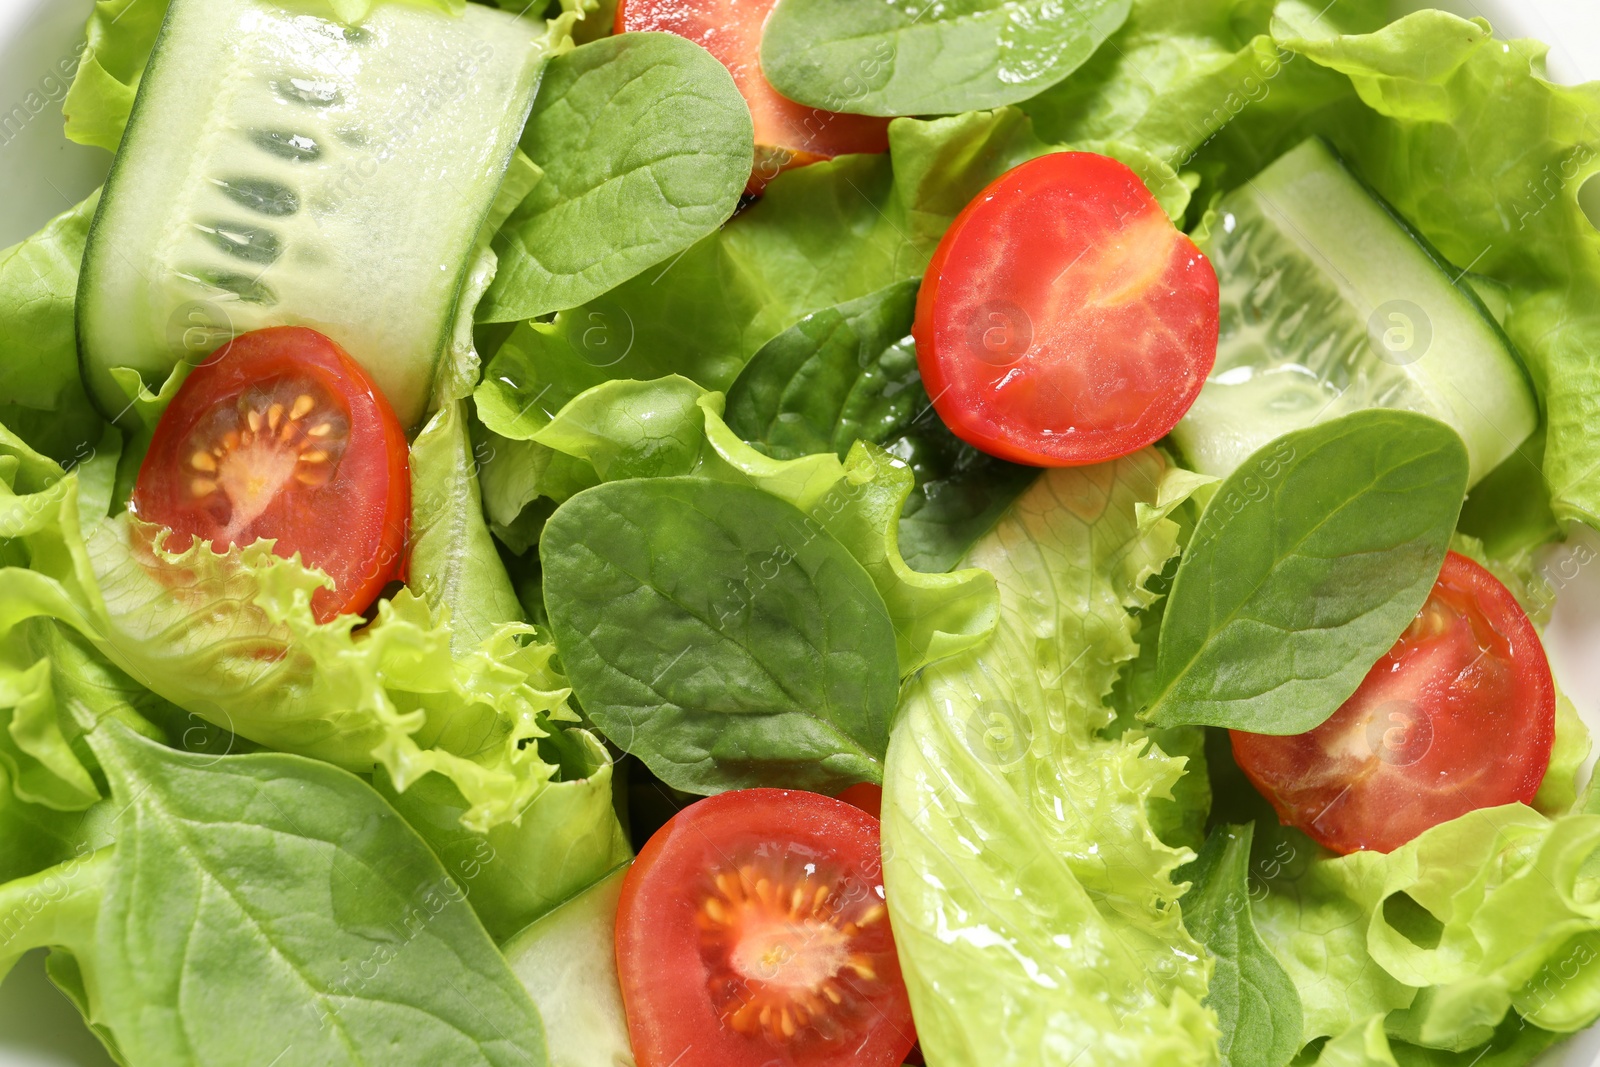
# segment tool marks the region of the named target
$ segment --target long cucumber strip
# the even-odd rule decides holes
[[[128,402],[112,368],[127,367],[157,386],[181,358],[194,363],[233,335],[270,325],[306,325],[327,334],[367,367],[407,426],[420,422],[473,245],[528,114],[544,60],[542,24],[472,3],[460,16],[401,2],[380,3],[358,27],[315,15],[316,4],[282,5],[256,0],[172,0],[89,237],[78,300],[80,362],[92,396],[114,418]]]
[[[1216,366],[1194,406],[1172,435],[1192,465],[1202,472],[1224,477],[1257,448],[1283,433],[1367,407],[1412,409],[1445,421],[1460,433],[1468,447],[1472,484],[1492,470],[1532,433],[1537,423],[1537,403],[1525,372],[1510,342],[1465,279],[1368,188],[1318,139],[1295,148],[1222,201],[1205,249],[1217,269],[1221,294],[1221,326]]]

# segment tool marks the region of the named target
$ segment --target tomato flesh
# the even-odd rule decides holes
[[[1165,436],[1192,405],[1215,361],[1218,330],[1218,284],[1212,265],[1187,236],[1173,226],[1148,188],[1131,169],[1114,159],[1090,153],[1065,152],[1045,155],[1018,166],[990,185],[957,216],[933,255],[919,293],[913,331],[922,378],[937,411],[956,436],[999,458],[1040,467],[1097,463],[1135,451]]]
[[[757,156],[746,192],[757,193],[782,170],[850,153],[886,152],[888,119],[827,111],[802,105],[779,94],[764,77],[758,62],[762,30],[776,0],[621,0],[616,15],[617,31],[661,31],[676,34],[702,45],[729,70],[752,112]]]
[[[1552,675],[1536,631],[1509,591],[1480,565],[1450,552],[1430,598],[1394,647],[1374,666],[1355,693],[1327,722],[1307,733],[1280,737],[1232,731],[1232,749],[1240,767],[1282,818],[1333,851],[1391,851],[1431,827],[1478,808],[1533,800],[1548,768],[1554,736],[1555,699]]]
[[[761,1067],[776,1063],[810,1067],[898,1067],[916,1040],[884,899],[877,820],[850,804],[813,793],[757,788],[720,794],[686,808],[649,840],[624,881],[616,932],[618,965],[634,1051],[640,1067],[693,1063],[700,1067]]]
[[[365,609],[402,569],[410,512],[410,490],[407,440],[394,412],[366,372],[336,344],[316,331],[298,327],[277,327],[245,333],[217,350],[185,380],[160,420],[140,470],[130,508],[138,517],[210,543],[218,552],[264,538],[275,539],[275,553],[287,557],[299,552],[303,562],[324,572],[335,584],[314,593],[311,605],[319,621]]]

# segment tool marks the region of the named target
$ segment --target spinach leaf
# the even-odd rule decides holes
[[[69,947],[87,975],[92,1010],[128,1063],[261,1064],[278,1055],[284,1063],[484,1064],[540,1067],[547,1062],[539,1015],[450,878],[406,823],[358,778],[317,761],[279,754],[212,757],[175,752],[107,722],[88,735],[122,812],[114,828],[115,847],[65,865],[64,882],[72,889],[30,939]]]
[[[503,622],[524,622],[524,614],[484,521],[477,469],[479,453],[472,446],[466,424],[466,408],[462,401],[451,401],[432,417],[411,448],[411,466],[413,509],[409,583],[437,615],[448,614],[452,648],[459,652],[480,646]]]
[[[1404,411],[1366,410],[1285,435],[1256,452],[1224,481],[1207,507],[1177,571],[1160,632],[1156,694],[1144,716],[1156,725],[1203,724],[1273,734],[1301,733],[1322,723],[1344,702],[1421,608],[1439,572],[1464,498],[1468,471],[1466,448],[1453,430],[1430,417]]]
[[[762,38],[761,69],[780,93],[804,104],[828,110],[886,116],[951,114],[1018,103],[1061,81],[1083,64],[1128,17],[1131,0],[1083,0],[1066,6],[1049,0],[955,0],[935,5],[925,0],[894,0],[866,5],[854,0],[782,0],[768,20]]]
[[[858,781],[881,781],[889,722],[898,694],[896,636],[888,609],[867,572],[821,524],[791,504],[750,486],[683,476],[609,482],[575,495],[550,517],[540,543],[546,605],[561,659],[584,710],[615,744],[643,759],[653,772],[675,788],[702,793],[756,786],[783,786],[829,792]]]
[[[1217,1013],[1221,1034],[1222,1067],[1285,1067],[1300,1049],[1302,1030],[1302,1008],[1296,987],[1255,928],[1251,912],[1249,877],[1253,824],[1217,826],[1194,861],[1174,874],[1175,880],[1190,880],[1193,884],[1180,901],[1185,926],[1209,951],[1216,962],[1205,1003]]]
[[[726,421],[732,430],[768,454],[783,460],[831,450],[843,459],[857,439],[880,445],[911,468],[916,482],[898,522],[899,547],[907,563],[918,571],[948,571],[1039,472],[992,458],[956,438],[942,424],[923,387],[910,336],[918,282],[909,279],[845,303],[810,314],[760,348],[728,390]]]
[[[809,311],[857,297],[899,279],[918,276],[931,250],[912,246],[904,236],[903,212],[894,204],[895,176],[886,157],[854,155],[781,173],[762,198],[681,255],[550,321],[519,323],[488,366],[478,397],[488,389],[504,393],[509,409],[546,420],[584,390],[617,379],[649,380],[677,372],[710,389],[725,389],[757,348]]]
[[[577,306],[683,250],[714,230],[733,213],[752,166],[753,140],[751,116],[728,71],[697,44],[667,33],[631,33],[598,40],[550,60],[520,144],[541,172],[541,178],[501,228],[493,244],[501,266],[476,316],[483,322],[515,321]]]

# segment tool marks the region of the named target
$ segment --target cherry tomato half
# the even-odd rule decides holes
[[[647,842],[625,879],[617,917],[617,960],[632,1043],[640,1067],[762,1067],[774,1063],[804,1067],[899,1067],[916,1039],[884,901],[877,820],[847,803],[812,793],[771,789],[728,792],[698,802],[676,816]]]
[[[1017,166],[989,186],[958,215],[936,249],[919,292],[913,331],[922,378],[937,411],[955,434],[985,452],[1015,462],[1040,466],[1080,466],[1128,454],[1165,436],[1190,408],[1215,361],[1218,332],[1218,282],[1209,260],[1171,223],[1140,177],[1120,161],[1091,153],[1065,152],[1046,155]]]
[[[405,435],[391,407],[363,368],[326,336],[303,327],[274,327],[243,334],[217,350],[184,381],[160,420],[139,473],[130,509],[141,518],[210,542],[217,551],[271,537],[280,556],[300,554],[303,562],[324,572],[335,584],[314,593],[312,607],[322,622],[344,612],[361,612],[402,569],[410,512],[409,454]]]
[[[1280,737],[1232,731],[1232,747],[1238,765],[1288,824],[1296,827],[1340,854],[1365,849],[1388,853],[1433,826],[1479,808],[1533,800],[1548,768],[1554,735],[1555,693],[1549,665],[1536,631],[1509,591],[1480,565],[1450,552],[1427,602],[1394,647],[1372,669],[1354,695],[1327,721],[1308,733]]]
[[[883,791],[881,786],[865,783],[859,783],[846,788],[837,795],[838,799],[861,809],[877,819],[881,819],[881,814]]]
[[[804,106],[779,94],[764,77],[758,62],[762,30],[776,0],[622,0],[616,12],[616,31],[662,31],[679,35],[703,46],[729,70],[752,112],[757,157],[746,192],[758,193],[779,171],[849,153],[876,153],[886,151],[888,119],[839,113]]]

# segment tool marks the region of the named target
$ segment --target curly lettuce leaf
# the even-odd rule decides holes
[[[1352,165],[1448,258],[1504,285],[1509,295],[1504,327],[1528,361],[1547,419],[1542,469],[1556,519],[1600,525],[1600,382],[1600,233],[1584,212],[1578,193],[1600,169],[1600,83],[1563,88],[1540,77],[1546,46],[1533,41],[1495,42],[1482,19],[1469,21],[1438,11],[1417,12],[1370,34],[1340,34],[1337,26],[1316,19],[1313,4],[1281,4],[1272,30],[1283,46],[1346,76],[1366,108],[1346,108],[1324,129]],[[1523,466],[1524,478],[1538,457],[1529,456]]]
[[[1600,1016],[1600,969],[1585,966],[1600,953],[1600,876],[1591,861],[1600,844],[1600,815],[1576,813],[1552,819],[1520,804],[1476,811],[1436,827],[1389,854],[1365,852],[1331,857],[1297,836],[1280,836],[1288,849],[1310,857],[1297,872],[1265,878],[1265,891],[1255,903],[1256,922],[1295,982],[1305,1007],[1306,1037],[1345,1035],[1379,1016],[1390,1035],[1416,1045],[1448,1050],[1471,1049],[1494,1041],[1497,1031],[1513,1016],[1545,1031],[1570,1034]]]
[[[8,540],[7,566],[0,569],[0,635],[31,617],[51,617],[79,632],[119,669],[165,699],[249,740],[361,771],[381,763],[402,789],[431,770],[452,779],[471,803],[468,823],[480,829],[515,817],[554,772],[529,742],[545,735],[548,720],[574,717],[564,702],[568,691],[550,663],[554,651],[523,624],[503,624],[474,648],[452,654],[450,626],[409,590],[379,604],[376,620],[358,630],[354,615],[319,624],[310,611],[310,595],[328,580],[299,561],[276,556],[269,541],[220,553],[199,541],[180,551],[167,548],[167,532],[125,513],[84,526],[79,519],[78,477],[33,455],[35,491],[0,496],[0,537]]]
[[[1207,0],[1182,4],[1159,0],[1136,0],[1127,23],[1073,77],[1021,104],[1045,138],[1063,142],[1122,140],[1139,146],[1173,168],[1202,167],[1223,158],[1248,166],[1238,177],[1247,176],[1297,140],[1318,112],[1352,96],[1348,84],[1328,71],[1302,60],[1269,36],[1270,5],[1248,0]],[[1373,18],[1357,4],[1346,2],[1321,9],[1325,22],[1355,18],[1365,24]]]
[[[493,937],[505,939],[562,900],[587,887],[632,854],[612,804],[612,759],[605,747],[588,731],[556,728],[531,742],[554,773],[544,787],[509,819],[488,827],[472,827],[472,806],[450,778],[429,774],[400,792],[385,772],[374,775],[378,788],[424,838],[465,893]],[[451,401],[435,414],[412,447],[413,517],[409,581],[433,610],[435,620],[450,622],[453,654],[469,656],[504,625],[524,623],[526,615],[484,522],[477,474],[481,457],[469,439],[464,402]]]
[[[563,408],[548,425],[508,408],[480,389],[480,415],[489,428],[506,437],[524,440],[551,455],[548,465],[585,468],[590,483],[689,474],[756,488],[800,509],[822,525],[864,567],[887,606],[895,625],[900,673],[905,677],[928,663],[956,653],[982,640],[995,623],[993,579],[977,568],[935,575],[911,570],[900,555],[895,527],[914,480],[909,468],[881,449],[858,442],[843,461],[831,452],[790,460],[774,460],[741,441],[722,420],[723,398],[679,376],[652,381],[614,381],[588,391]],[[545,484],[540,493],[559,501],[570,495],[570,484]]]
[[[1000,625],[985,643],[925,670],[908,688],[891,741],[884,796],[885,875],[898,946],[923,1046],[931,1061],[950,1067],[1085,1062],[1100,1064],[1217,1064],[1219,1034],[1215,1015],[1201,1005],[1213,967],[1202,946],[1184,930],[1172,871],[1195,854],[1160,842],[1147,814],[1151,797],[1168,796],[1183,772],[1183,761],[1166,756],[1135,730],[1109,740],[1100,734],[1113,718],[1105,702],[1121,665],[1136,656],[1133,612],[1155,597],[1145,586],[1177,550],[1178,528],[1167,516],[1200,482],[1148,450],[1109,463],[1043,474],[965,559],[994,573],[1000,589]]]
[[[593,884],[633,855],[613,802],[614,764],[604,744],[590,731],[572,728],[555,731],[537,742],[546,761],[559,768],[555,776],[516,819],[478,834],[462,826],[467,804],[453,783],[433,775],[398,794],[380,774],[377,787],[429,844],[453,879],[460,885],[492,937],[501,942]]]

